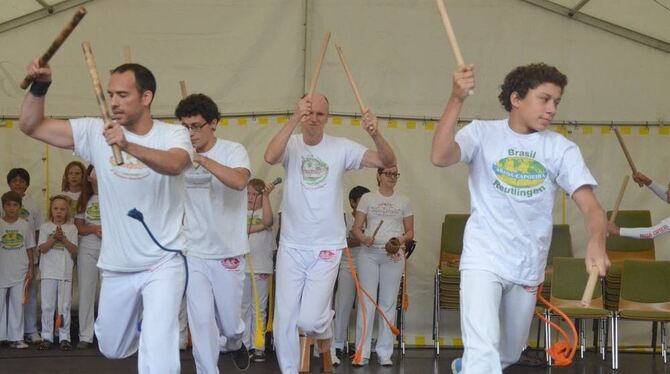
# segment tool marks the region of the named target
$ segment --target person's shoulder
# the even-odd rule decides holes
[[[173,124],[162,121],[163,120],[153,119],[153,129],[159,133],[175,135],[175,134],[184,135],[188,136],[188,130],[183,126],[177,124]]]
[[[238,142],[222,138],[217,138],[217,140],[215,146],[221,149],[223,149],[235,151],[242,150],[246,151],[246,147],[242,144]]]

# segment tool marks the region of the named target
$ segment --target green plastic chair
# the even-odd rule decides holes
[[[610,260],[615,261],[621,261],[629,259],[647,259],[651,260],[655,259],[655,251],[654,240],[650,239],[638,239],[611,235],[607,237],[606,246]],[[618,212],[615,222],[618,227],[648,227],[652,226],[651,214],[649,210],[622,210]],[[607,217],[611,217],[611,211],[607,211]]]
[[[578,329],[580,345],[580,355],[583,359],[585,348],[585,330],[584,321],[589,319],[597,322],[598,330],[597,336],[602,360],[606,358],[605,335],[608,320],[612,317],[612,312],[605,309],[602,292],[602,287],[596,287],[589,307],[582,307],[581,302],[582,295],[589,275],[585,272],[584,258],[560,257],[554,257],[553,264],[552,285],[550,302],[561,310],[569,317],[578,319]],[[545,322],[545,346],[549,346],[551,342],[551,327]],[[548,319],[557,315],[547,310],[544,317]],[[551,365],[551,357],[547,354],[547,360]]]
[[[626,260],[622,272],[620,297],[618,310],[612,319],[614,369],[618,369],[618,319],[659,322],[661,326],[661,345],[663,361],[667,364],[667,344],[665,328],[665,324],[670,321],[670,261]]]

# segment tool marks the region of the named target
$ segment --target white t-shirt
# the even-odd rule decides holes
[[[8,223],[4,219],[0,219],[0,288],[7,288],[23,281],[28,270],[29,260],[26,248],[27,249],[35,247],[34,236],[34,231],[26,220],[19,219],[12,223]]]
[[[283,190],[282,213],[282,223],[280,244],[293,248],[309,250],[340,249],[346,247],[346,227],[343,219],[342,178],[345,171],[360,168],[366,147],[345,138],[324,135],[320,143],[314,146],[309,146],[304,143],[302,134],[295,134],[290,137],[284,154],[283,165],[286,171],[286,184]]]
[[[379,227],[372,247],[378,249],[384,249],[386,244],[390,238],[402,236],[405,231],[403,221],[405,217],[413,216],[411,205],[407,197],[395,193],[390,196],[383,196],[377,191],[364,194],[361,198],[356,210],[366,214],[367,226],[365,230],[365,236],[372,236],[375,230]],[[383,220],[383,224],[379,226],[380,221]]]
[[[78,200],[81,194],[81,192],[62,191],[58,194],[66,196],[70,198],[69,205],[69,222],[73,222],[74,218],[77,213],[77,210]]]
[[[471,215],[465,228],[463,252],[460,263],[460,269],[474,269],[490,271],[505,279],[521,285],[535,286],[542,282],[552,233],[552,214],[556,192],[559,186],[571,195],[579,188],[585,185],[596,186],[596,182],[586,166],[578,147],[560,134],[550,131],[527,134],[518,134],[511,129],[507,119],[492,121],[474,121],[455,135],[461,151],[461,161],[469,165],[470,173],[468,182],[471,200]]]
[[[126,215],[133,207],[143,213],[144,220],[160,244],[169,249],[183,250],[185,245],[182,229],[182,219],[184,214],[185,186],[183,175],[173,176],[159,174],[134,157],[123,152],[124,164],[120,166],[115,165],[111,148],[106,142],[102,134],[104,122],[100,119],[83,118],[70,120],[75,146],[75,152],[95,166],[99,189],[98,193],[101,209],[101,223],[105,230],[98,264],[99,268],[112,271],[128,272],[143,271],[175,255],[159,248],[151,239],[140,222]],[[183,126],[170,125],[154,119],[152,128],[147,134],[139,135],[124,130],[127,141],[151,148],[165,151],[174,148],[182,149],[192,155],[193,151],[188,132]]]
[[[250,256],[255,274],[264,273],[269,274],[273,273],[273,251],[276,249],[271,226],[261,231],[251,233],[249,236]],[[262,224],[262,216],[263,218],[262,208],[254,211],[248,210],[248,225],[257,225]],[[250,271],[249,267],[247,266],[246,272],[249,273]]]
[[[41,277],[43,279],[72,280],[72,274],[74,263],[72,256],[63,243],[57,241],[48,252],[41,254],[41,260],[39,266]],[[54,235],[57,225],[52,222],[45,222],[40,228],[38,246],[45,242]],[[61,224],[61,228],[67,240],[76,245],[78,238],[77,228],[74,224],[70,223]]]
[[[352,231],[354,220],[354,215],[350,212],[344,213],[344,218],[347,235],[347,239],[354,238]],[[349,271],[350,267],[349,261],[346,257],[346,254],[343,253],[342,258],[340,264],[340,269],[343,270]],[[357,246],[355,247],[348,247],[355,265],[356,258],[360,250],[361,246]]]
[[[224,185],[219,179],[202,166],[195,168],[191,166],[186,170],[185,175],[187,191],[186,214],[184,220],[184,230],[187,243],[187,255],[207,259],[220,259],[242,255],[249,253],[249,247],[246,228],[247,196],[246,188],[241,191],[236,190]],[[217,139],[215,145],[202,155],[230,168],[244,168],[250,171],[250,165],[247,151],[241,144],[223,139]]]
[[[90,197],[85,210],[83,213],[78,213],[75,218],[83,220],[86,225],[100,225],[101,220],[99,199],[97,194],[95,194]],[[80,250],[83,247],[90,249],[100,249],[101,245],[101,239],[93,233],[80,236],[79,243]]]

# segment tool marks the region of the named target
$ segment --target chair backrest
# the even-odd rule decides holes
[[[458,262],[463,249],[463,239],[465,227],[470,214],[446,214],[442,223],[441,242],[441,262]]]
[[[625,260],[623,268],[621,282],[620,300],[619,309],[626,309],[625,305],[625,301],[640,303],[666,303],[670,302],[670,261]]]
[[[552,239],[547,260],[547,265],[553,265],[553,257],[573,257],[572,244],[572,240],[570,230],[570,226],[566,224],[555,224],[553,227]]]
[[[611,260],[640,259],[655,259],[655,247],[653,239],[638,239],[616,236],[608,236],[606,243],[608,254]],[[616,225],[620,227],[648,227],[652,226],[651,216],[649,210],[620,210],[615,221]],[[608,219],[611,215],[611,211],[607,211]]]
[[[580,301],[588,279],[588,275],[585,269],[585,263],[583,258],[561,257],[555,257],[553,261],[553,273],[551,285],[551,299],[557,298],[563,300]],[[602,288],[598,285],[593,294],[592,299],[601,299],[602,293]]]

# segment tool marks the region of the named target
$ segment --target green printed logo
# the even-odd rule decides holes
[[[24,244],[24,238],[21,233],[17,231],[11,230],[12,231],[7,231],[0,237],[0,241],[4,249],[9,249],[9,250],[22,248]]]
[[[23,220],[28,220],[28,219],[30,216],[30,212],[26,209],[22,207],[19,214],[20,218],[25,219]]]
[[[534,151],[519,151],[512,149],[508,149],[508,157],[503,158],[491,166],[498,179],[493,183],[495,188],[504,193],[519,196],[531,197],[545,190],[543,184],[547,177],[546,167],[534,159],[536,154]]]
[[[301,171],[302,173],[302,183],[304,187],[312,189],[319,188],[323,186],[328,175],[329,168],[327,164],[321,160],[311,155],[306,157],[302,157]]]
[[[94,203],[89,204],[91,205],[86,209],[86,219],[89,221],[100,221],[100,211],[99,204],[94,202]]]

